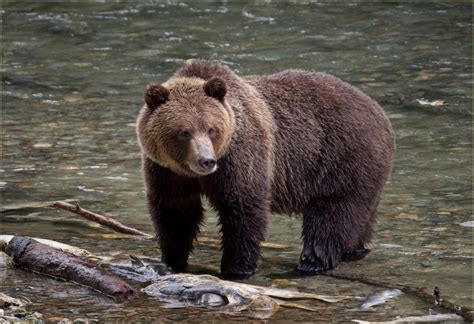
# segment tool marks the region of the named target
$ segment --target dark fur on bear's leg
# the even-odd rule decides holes
[[[257,263],[260,257],[260,243],[264,240],[266,225],[266,214],[260,210],[250,211],[244,207],[240,207],[220,206],[219,211],[222,236],[223,255],[221,262],[221,277],[229,279],[239,279],[248,278],[257,271]]]
[[[197,190],[197,185],[190,179],[179,177],[167,169],[159,166],[148,159],[144,159],[144,170],[146,178],[148,207],[153,221],[158,240],[162,253],[162,261],[176,271],[183,270],[187,265],[188,257],[193,248],[193,241],[199,232],[199,226],[203,219],[203,210],[200,196]]]
[[[195,196],[175,198],[169,197],[161,200],[158,204],[158,209],[159,217],[155,217],[155,225],[162,253],[162,261],[168,265],[175,271],[183,270],[187,265],[188,257],[193,248],[193,241],[196,237],[199,231],[199,225],[203,219],[200,195]]]
[[[296,269],[304,274],[309,274],[322,272],[333,269],[345,258],[350,258],[357,249],[358,243],[361,239],[357,233],[363,233],[367,231],[362,228],[366,223],[359,220],[370,217],[363,202],[359,203],[356,197],[349,195],[345,195],[341,197],[327,197],[310,202],[303,214],[303,236],[304,246]]]
[[[374,232],[374,225],[376,221],[377,208],[380,198],[380,191],[372,197],[372,202],[371,206],[368,210],[367,218],[368,220],[365,225],[365,231],[361,232],[358,239],[358,243],[356,247],[345,251],[342,256],[342,262],[351,262],[360,260],[366,257],[371,251],[369,245],[373,238]]]
[[[219,167],[215,173],[201,179],[201,186],[208,197],[210,202],[217,212],[219,219],[223,254],[221,261],[221,277],[228,279],[241,279],[249,277],[257,271],[257,264],[261,254],[261,243],[265,238],[268,217],[270,210],[271,183],[268,169],[270,156],[269,145],[259,145],[264,140],[263,136],[258,143],[247,141],[244,151],[250,150],[253,152],[251,161],[245,160],[246,154],[235,149],[219,161]],[[256,170],[266,170],[266,173],[248,172]],[[248,164],[253,164],[253,168],[245,168]]]
[[[247,203],[236,200],[232,203],[211,199],[218,212],[221,226],[223,254],[221,261],[221,277],[228,279],[244,279],[249,277],[257,271],[257,263],[260,257],[260,244],[264,239],[267,220],[268,207],[265,206],[267,202],[257,202]]]

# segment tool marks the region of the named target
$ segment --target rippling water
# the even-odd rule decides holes
[[[354,264],[342,264],[341,269],[357,271],[390,282],[429,287],[440,286],[444,296],[472,305],[472,13],[470,5],[404,4],[262,4],[258,1],[254,4],[233,3],[219,4],[179,3],[157,4],[3,3],[2,20],[3,65],[2,70],[2,159],[0,187],[2,191],[2,233],[16,233],[59,240],[97,252],[118,251],[156,256],[158,251],[154,243],[99,237],[107,232],[66,213],[44,207],[44,202],[72,198],[91,210],[115,215],[117,219],[146,231],[152,230],[145,206],[138,146],[134,131],[135,118],[143,101],[142,92],[145,84],[153,80],[164,81],[189,58],[219,59],[240,74],[265,74],[293,67],[329,72],[355,85],[373,97],[384,107],[396,131],[398,148],[392,178],[381,201],[378,229],[373,252],[365,259]],[[167,310],[155,307],[157,302],[141,299],[124,306],[116,305],[84,288],[35,276],[16,270],[1,268],[0,281],[8,294],[26,296],[36,302],[31,308],[43,312],[46,318],[148,319],[162,316],[171,319],[225,319],[229,317],[192,310]],[[268,240],[293,246],[284,252],[265,249],[260,271],[251,282],[269,285],[274,279],[290,278],[290,284],[318,292],[364,297],[373,287],[320,277],[298,278],[289,273],[299,257],[300,219],[273,215]],[[409,296],[402,296],[398,300],[376,308],[374,312],[357,314],[340,311],[358,304],[355,298],[344,305],[322,306],[320,314],[284,309],[273,315],[275,319],[313,320],[390,319],[397,315],[425,315],[429,306]],[[217,273],[220,256],[219,248],[199,244],[191,261],[195,272]],[[216,218],[210,211],[205,232],[216,233]],[[416,100],[443,101],[439,106],[422,105]]]

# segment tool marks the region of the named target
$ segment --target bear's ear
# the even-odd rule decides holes
[[[214,77],[210,79],[202,86],[204,90],[207,95],[222,101],[227,92],[227,89],[225,81],[223,79],[216,77]]]
[[[145,101],[149,108],[153,110],[159,106],[167,101],[170,93],[168,89],[163,86],[158,84],[150,83],[145,87],[144,94]]]

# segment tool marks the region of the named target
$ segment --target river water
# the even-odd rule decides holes
[[[240,74],[266,74],[289,68],[300,68],[328,72],[362,89],[381,104],[390,118],[396,133],[397,149],[394,169],[380,205],[377,233],[372,252],[365,260],[340,265],[339,270],[357,273],[390,283],[440,288],[444,297],[472,305],[473,218],[472,213],[472,12],[469,4],[380,4],[360,2],[348,5],[324,3],[314,4],[229,3],[223,4],[173,3],[83,3],[2,3],[2,152],[1,179],[2,201],[1,234],[20,234],[52,239],[78,246],[103,255],[132,254],[159,257],[159,252],[155,243],[114,235],[69,213],[46,207],[49,201],[69,199],[80,202],[83,207],[113,216],[120,221],[152,233],[152,227],[147,213],[140,169],[140,156],[134,129],[135,118],[143,102],[142,90],[149,81],[163,82],[189,58],[219,59]],[[377,287],[319,276],[301,278],[291,272],[299,257],[301,219],[272,214],[268,241],[291,246],[285,250],[265,249],[259,272],[249,281],[261,285],[273,284],[312,292],[350,296],[345,302],[330,306],[315,303],[321,313],[287,309],[280,309],[271,319],[311,321],[364,319],[387,320],[400,316],[426,315],[430,306],[413,296],[403,295],[369,312],[347,312]],[[116,304],[99,294],[73,284],[40,277],[23,271],[0,267],[2,291],[14,296],[26,296],[35,303],[29,308],[42,312],[46,319],[148,320],[152,319],[187,320],[231,320],[244,318],[191,309],[163,309],[156,301],[140,298],[125,305]],[[220,257],[219,247],[200,243],[190,261],[192,272],[217,274]],[[217,237],[216,216],[209,210],[204,234]]]

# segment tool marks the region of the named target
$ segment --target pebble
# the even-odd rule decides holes
[[[403,114],[390,114],[389,117],[391,119],[401,119],[405,118],[405,115]]]
[[[276,279],[272,280],[272,286],[276,286],[285,287],[289,285],[290,283],[288,279]]]
[[[80,190],[87,192],[93,192],[97,190],[87,188],[84,186],[78,186],[77,188]]]
[[[440,99],[432,101],[427,100],[423,99],[416,99],[417,103],[419,103],[421,105],[426,105],[436,107],[444,106],[445,104],[444,100],[440,100]]]
[[[103,178],[107,179],[112,180],[127,181],[129,179],[125,177],[115,176],[107,176]]]
[[[79,95],[67,95],[63,97],[64,101],[69,102],[75,102],[82,101],[83,99],[83,97]]]
[[[48,148],[52,147],[52,144],[50,143],[37,143],[32,146],[35,148]]]
[[[72,64],[75,66],[80,67],[87,67],[92,66],[92,63],[84,62],[77,62]]]
[[[388,244],[380,244],[380,246],[387,248],[401,248],[402,246],[398,244],[390,244],[386,243]]]
[[[458,224],[464,227],[474,227],[474,221],[467,221],[465,222]]]

